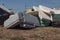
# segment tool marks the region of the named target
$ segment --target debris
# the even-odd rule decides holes
[[[15,27],[16,25],[20,25],[20,27],[27,28],[33,28],[37,26],[40,26],[39,22],[37,18],[38,17],[33,16],[29,14],[23,13],[16,13],[18,14],[13,14],[15,15],[5,21],[4,23],[4,27],[9,28]]]
[[[0,25],[3,25],[5,20],[9,18],[9,16],[13,14],[13,12],[4,7],[5,6],[0,5]]]

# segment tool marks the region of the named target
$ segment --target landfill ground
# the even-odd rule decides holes
[[[0,27],[0,40],[60,40],[60,28],[58,27],[39,27],[32,29],[26,29],[28,30],[24,29],[7,29],[3,27]]]

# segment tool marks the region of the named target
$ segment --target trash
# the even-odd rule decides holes
[[[27,14],[30,14],[35,15],[38,19],[40,24],[40,26],[49,26],[51,21],[54,20],[52,18],[52,14],[49,12],[53,10],[53,9],[40,5],[38,6],[40,7],[33,6],[34,11],[39,13],[34,13],[33,11],[32,14],[30,10],[30,13]],[[36,15],[37,15],[38,16],[36,16]]]
[[[8,18],[4,23],[4,27],[8,28],[13,27],[17,25],[18,25],[19,19],[18,14],[14,14],[14,16]]]
[[[46,19],[42,19],[41,22],[41,26],[51,26],[51,21]]]
[[[38,11],[35,11],[27,13],[28,14],[30,14],[36,17],[38,16]]]
[[[53,9],[42,5],[39,5],[39,9],[47,13],[51,13],[49,12],[55,9]]]
[[[33,16],[29,14],[23,14],[24,21],[23,22],[24,24],[22,25],[26,24],[27,25],[24,27],[29,28],[33,28],[39,26],[40,26],[39,22],[37,18],[38,17]],[[31,26],[26,26],[28,25],[29,25]]]
[[[13,12],[4,7],[5,6],[0,5],[0,25],[3,25],[5,20],[9,18],[9,16],[13,14]]]
[[[4,27],[8,28],[12,28],[18,25],[20,26],[18,27],[29,28],[33,28],[39,26],[51,26],[53,23],[54,21],[54,24],[58,24],[55,22],[60,22],[60,10],[58,10],[50,8],[40,5],[38,6],[40,7],[37,7],[33,6],[33,9],[27,9],[25,13],[18,13],[10,16],[4,23]],[[0,14],[0,16],[1,16],[1,15]]]
[[[54,10],[56,11],[51,11],[52,15],[53,22],[58,22],[59,24],[60,20],[60,11],[58,10]]]
[[[39,14],[38,15],[40,19],[46,19],[52,21],[52,14],[47,14],[49,13],[43,12],[43,11],[39,9]]]
[[[35,9],[27,9],[26,12],[28,14],[30,14],[34,16],[38,16],[38,11],[35,11]]]
[[[39,26],[40,26],[39,22],[37,18],[38,17],[33,16],[29,14],[23,13],[16,13],[18,14],[13,14],[15,15],[5,21],[4,23],[4,27],[9,28],[15,27],[16,25],[20,25],[20,27],[27,28],[33,28]]]

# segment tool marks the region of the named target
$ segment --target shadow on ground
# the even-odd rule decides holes
[[[31,29],[34,29],[34,28],[23,28],[23,27],[21,27],[18,25],[12,28],[9,28],[9,29],[17,29],[17,30],[31,30]],[[35,28],[36,28],[36,27]]]

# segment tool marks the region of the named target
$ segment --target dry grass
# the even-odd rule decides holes
[[[0,40],[60,40],[60,28],[56,27],[58,28],[54,27],[40,27],[28,30],[23,30],[19,29],[21,30],[15,29],[7,29],[3,27],[0,27]]]

